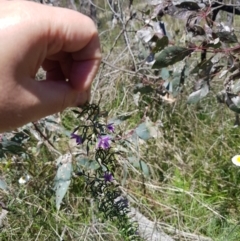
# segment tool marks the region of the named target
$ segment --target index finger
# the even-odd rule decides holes
[[[48,20],[50,21],[48,33],[49,33],[48,37],[49,41],[47,55],[52,58],[52,55],[56,55],[60,52],[64,51],[65,52],[71,53],[72,59],[72,63],[69,70],[69,81],[73,88],[80,91],[84,90],[89,89],[92,81],[95,76],[100,64],[101,60],[101,56],[100,43],[97,30],[92,20],[88,17],[80,13],[66,9],[57,9],[59,10],[54,12]],[[54,17],[55,21],[51,22]]]

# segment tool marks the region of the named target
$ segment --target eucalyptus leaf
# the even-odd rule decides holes
[[[7,188],[7,184],[4,180],[0,179],[0,189],[5,190],[7,190],[8,186]]]
[[[195,67],[190,73],[191,74],[198,74],[200,78],[203,78],[209,75],[210,72],[213,65],[213,64],[212,60],[214,56],[212,56],[207,60],[203,61],[198,64]]]
[[[137,33],[136,33],[138,38],[146,43],[147,43],[151,40],[154,35],[154,29],[153,31],[152,27],[146,27],[142,29],[137,31]]]
[[[139,41],[139,47],[138,45],[139,48],[138,57],[140,60],[144,60],[148,57],[149,53],[149,50],[148,52],[146,48],[143,44],[142,41]]]
[[[198,96],[198,91],[195,92],[190,95],[187,102],[190,103],[196,103],[204,97],[205,97],[208,92],[208,88],[206,84],[205,87],[204,87],[199,90],[199,94]]]
[[[235,32],[222,31],[224,32],[220,32],[216,33],[216,34],[222,42],[229,43],[238,43],[238,41],[237,36],[233,33]]]
[[[136,129],[136,133],[138,136],[140,138],[146,141],[147,140],[153,137],[154,138],[156,138],[157,137],[159,133],[158,126],[154,123],[148,118],[146,118],[145,122],[141,123]]]
[[[132,163],[139,161],[138,160],[136,156],[131,156],[129,157],[128,158],[129,162]]]
[[[211,48],[209,47],[216,49],[221,47],[221,42],[220,41],[216,42],[215,43],[214,41],[209,43],[204,47],[209,48]]]
[[[157,40],[156,45],[153,50],[154,53],[156,53],[160,51],[166,47],[167,46],[168,46],[169,41],[167,36],[163,36],[162,38]]]
[[[133,157],[128,157],[129,162],[136,168],[140,169],[145,176],[148,177],[149,177],[150,173],[148,165],[143,161],[142,160],[138,161],[137,158]]]
[[[58,181],[57,181],[55,185],[56,195],[56,207],[58,211],[60,208],[60,206],[65,195],[69,187],[71,181],[69,180],[60,180]]]
[[[14,135],[10,140],[17,143],[21,145],[27,142],[28,139],[30,138],[29,135],[28,135],[22,131],[20,132],[18,132],[14,134]]]
[[[72,164],[71,155],[64,155],[57,160],[59,164],[58,163],[58,168],[57,173],[54,180],[55,180],[55,186],[54,188],[56,192],[56,207],[59,211],[61,203],[67,191],[70,184],[73,170]]]
[[[240,80],[236,82],[232,88],[233,93],[238,94],[236,93],[240,92]]]
[[[175,6],[179,8],[184,8],[188,10],[199,10],[200,8],[196,2],[190,1],[187,1],[183,2],[179,3],[181,4],[175,5]]]
[[[156,69],[166,67],[182,60],[192,52],[192,50],[184,47],[176,46],[172,46],[164,49],[157,57],[155,62],[152,67],[154,69]]]
[[[226,92],[225,91],[225,96],[224,100],[229,109],[236,113],[240,114],[240,108],[235,105],[235,103],[238,104],[239,100],[236,95]]]
[[[91,170],[95,170],[99,168],[99,163],[97,161],[88,159],[89,158],[79,157],[81,158],[77,158],[77,160],[76,160],[78,165],[86,169]]]
[[[15,141],[8,140],[6,137],[2,136],[1,143],[2,150],[5,151],[9,152],[13,154],[19,155],[25,152],[25,150],[20,144]]]
[[[152,65],[153,63],[155,54],[154,53],[150,53],[147,57],[145,62],[147,63],[145,64]]]
[[[231,99],[235,106],[237,106],[237,108],[240,108],[240,97],[238,96],[232,98]]]
[[[168,80],[170,76],[169,70],[166,68],[162,68],[161,71],[160,75],[163,80]]]
[[[207,84],[204,84],[202,88],[201,89],[194,92],[190,94],[187,100],[187,103],[190,104],[195,104],[197,103],[208,94],[209,90],[209,88]]]
[[[139,147],[139,138],[135,130],[132,134],[133,135],[129,135],[127,139],[128,140],[123,141],[123,145],[128,148],[133,149],[137,152]],[[129,151],[126,152],[129,153]]]
[[[139,93],[144,94],[152,93],[154,90],[151,86],[142,84],[143,83],[139,83],[135,85],[133,92],[135,94],[139,92]]]
[[[191,10],[189,10],[182,8],[177,8],[173,5],[169,5],[168,8],[168,14],[172,16],[173,18],[185,20],[189,18],[193,13]]]
[[[115,126],[120,124],[124,121],[130,118],[131,118],[132,114],[128,114],[127,112],[127,114],[114,117],[108,120],[110,121],[107,122],[112,123],[115,125]]]
[[[139,137],[140,138],[144,140],[147,140],[151,138],[151,135],[149,130],[145,122],[141,123],[136,129],[136,132]]]
[[[145,176],[149,177],[150,174],[148,165],[143,161],[141,159],[139,162],[140,167],[142,171]]]
[[[220,73],[219,78],[221,78],[227,74],[229,70],[227,69],[228,70],[224,70]]]
[[[173,75],[173,80],[171,82],[171,92],[173,96],[173,97],[177,97],[180,92],[182,88],[181,83],[180,85],[181,79],[181,73],[179,72],[174,72]]]

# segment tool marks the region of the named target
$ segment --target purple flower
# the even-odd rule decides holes
[[[101,148],[105,150],[110,148],[111,138],[108,136],[99,136],[98,141],[97,148]]]
[[[73,133],[71,133],[71,139],[75,139],[78,146],[79,145],[83,143],[83,140],[81,136]]]
[[[113,133],[115,128],[113,125],[113,123],[109,124],[108,123],[107,128],[108,130]]]
[[[104,176],[103,176],[105,180],[105,182],[109,182],[113,181],[113,177],[111,173],[105,172]]]

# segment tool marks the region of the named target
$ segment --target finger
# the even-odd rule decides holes
[[[60,81],[54,81],[47,80],[39,82],[35,81],[31,83],[33,84],[27,87],[27,92],[31,94],[27,97],[29,101],[25,103],[32,103],[32,105],[28,105],[28,108],[35,108],[35,112],[39,113],[42,116],[51,114],[57,112],[61,111],[66,108],[74,106],[83,105],[89,100],[90,90],[86,90],[82,92],[79,92],[71,88],[71,87],[68,83],[63,81],[59,82]],[[43,104],[46,108],[41,108]],[[42,98],[43,94],[44,92],[44,99]],[[54,110],[54,112],[51,111]]]
[[[5,130],[3,131],[10,130],[23,125],[28,122],[37,120],[45,116],[61,111],[67,107],[72,106],[76,106],[83,105],[89,100],[90,96],[90,90],[80,93],[72,89],[70,85],[66,82],[46,81],[36,82],[38,81],[32,81],[30,85],[29,84],[19,91],[18,98],[6,99],[0,104],[0,110],[2,104],[9,107],[5,113],[5,114],[0,116],[0,131]],[[44,92],[44,99],[42,98]]]
[[[47,54],[47,59],[59,61],[62,70],[66,77],[69,78],[69,82],[74,89],[81,91],[89,88],[95,76],[100,64],[101,60],[100,44],[96,28],[92,20],[82,14],[72,11],[64,9],[58,9],[59,11],[54,12],[48,20],[52,23],[51,27],[51,31],[47,30],[49,34],[48,39],[49,43]],[[65,16],[63,25],[62,16]],[[53,17],[57,21],[53,21]]]
[[[65,75],[67,74],[63,73],[62,68],[59,62],[50,60],[45,60],[43,64],[42,65],[43,68],[46,72],[46,80],[53,80],[64,81],[69,78],[69,75]]]

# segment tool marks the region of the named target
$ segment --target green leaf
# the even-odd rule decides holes
[[[175,6],[179,8],[184,8],[188,10],[194,10],[192,11],[196,10],[200,9],[200,8],[196,2],[186,1],[187,2],[183,2]]]
[[[140,168],[145,176],[149,176],[150,172],[149,174],[149,170],[148,166],[144,161],[140,160],[139,162]]]
[[[56,207],[59,211],[61,203],[67,191],[70,184],[73,170],[72,165],[71,155],[66,154],[59,159],[58,158],[59,165],[56,176],[55,177],[55,186],[54,188],[56,192]]]
[[[170,46],[172,47],[165,48],[157,57],[155,62],[152,67],[154,69],[156,69],[166,67],[182,60],[192,52],[192,51],[194,51],[187,48],[178,46]]]
[[[162,68],[161,71],[160,75],[163,80],[168,80],[170,76],[169,70],[166,68]]]
[[[150,15],[150,11],[151,12],[149,8],[148,10],[144,12],[144,11],[142,12],[146,15]]]
[[[19,132],[15,134],[11,139],[11,141],[15,142],[21,145],[27,142],[28,139],[30,138],[28,134],[27,136],[24,132]]]
[[[237,81],[232,88],[233,93],[237,94],[240,90],[240,81]]]
[[[150,174],[149,168],[147,164],[143,161],[142,160],[138,161],[136,157],[128,157],[129,162],[136,168],[140,169],[144,175],[148,177]]]
[[[238,41],[237,37],[233,32],[223,31],[224,32],[220,32],[216,33],[216,34],[222,42],[229,43],[238,43]]]
[[[137,37],[146,43],[147,43],[151,40],[154,35],[154,30],[150,27],[145,27],[142,29],[138,30],[136,34],[137,34]]]
[[[138,45],[139,50],[138,55],[139,60],[144,60],[148,57],[149,53],[149,50],[148,52],[146,48],[141,41],[139,41],[139,47]]]
[[[167,88],[168,92],[169,93],[171,94],[173,98],[177,97],[181,91],[184,84],[185,78],[185,66],[184,62],[178,62],[178,63],[174,65],[174,70],[171,74],[167,81],[164,84],[165,88]],[[163,67],[162,71],[164,69]]]
[[[136,129],[136,132],[139,137],[140,138],[146,141],[147,140],[151,138],[150,132],[145,122],[141,123]]]
[[[142,84],[143,83],[140,83],[136,84],[136,85],[133,91],[134,95],[135,94],[139,92],[142,94],[146,94],[151,93],[153,92],[153,88],[151,86]]]
[[[152,122],[149,118],[146,118],[145,122],[141,123],[136,129],[136,133],[138,136],[140,138],[146,141],[147,140],[153,137],[154,138],[156,138],[159,133],[158,128],[158,126]]]
[[[177,97],[181,91],[182,90],[182,86],[183,84],[181,82],[182,77],[182,73],[177,71],[176,70],[173,74],[173,78],[171,82],[170,81],[171,87],[171,92],[173,96],[173,97]]]
[[[198,102],[208,94],[209,90],[209,88],[207,84],[204,84],[202,88],[201,89],[190,94],[187,101],[188,104],[196,104]]]
[[[114,117],[108,120],[110,121],[107,122],[112,123],[115,125],[115,126],[120,124],[124,121],[132,117],[130,116],[133,114],[130,114],[126,113],[125,115],[121,115],[121,116]]]
[[[3,190],[7,190],[8,187],[7,186],[6,182],[4,180],[0,179],[0,188]]]
[[[231,98],[231,99],[235,106],[237,106],[237,108],[240,108],[240,97],[238,96],[234,97]]]
[[[60,208],[60,206],[65,195],[67,191],[71,181],[69,180],[58,180],[60,181],[56,182],[55,186],[56,192],[56,207],[58,211]]]
[[[159,52],[167,46],[168,46],[169,41],[167,36],[163,36],[162,38],[157,40],[155,48],[153,50],[154,54],[155,53]]]
[[[207,48],[211,48],[210,47],[215,49],[220,48],[222,44],[221,43],[219,40],[218,42],[214,43],[216,42],[211,43],[213,42],[208,43],[205,47]]]
[[[1,148],[3,152],[6,151],[16,155],[19,155],[25,152],[26,150],[18,143],[14,141],[10,140],[9,140],[4,136],[2,136],[1,144],[2,148]]]
[[[86,169],[95,170],[99,168],[99,163],[97,161],[88,159],[88,158],[81,157],[76,159],[77,163],[77,164]]]
[[[201,77],[204,77],[209,74],[210,71],[213,65],[213,64],[212,60],[214,56],[212,56],[207,60],[205,60],[196,65],[193,70],[191,70],[190,74],[197,74],[201,73]]]

